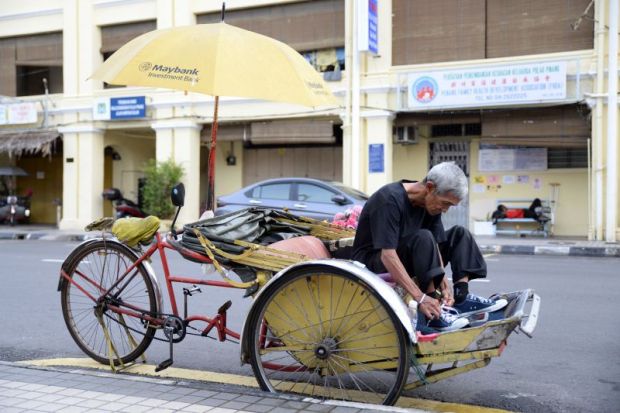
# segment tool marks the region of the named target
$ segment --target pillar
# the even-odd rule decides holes
[[[78,124],[70,126],[59,128],[59,132],[63,134],[63,190],[62,219],[60,223],[60,229],[74,230],[83,229],[85,225],[103,216],[103,204],[101,194],[103,190],[104,154],[104,131],[95,127],[91,124]]]
[[[366,181],[364,187],[366,193],[371,194],[385,184],[392,182],[393,178],[392,152],[393,148],[392,137],[392,133],[393,121],[395,116],[392,112],[383,110],[363,111],[362,116],[365,121],[365,140],[366,144],[360,152],[362,153],[364,158],[362,164],[366,166],[365,171],[363,171],[362,176],[366,176]],[[372,151],[374,159],[369,158]]]
[[[200,133],[202,125],[191,120],[185,119],[170,119],[153,122],[152,127],[156,133],[156,162],[164,162],[171,159],[183,168],[184,174],[182,181],[185,187],[185,204],[180,213],[178,220],[179,225],[199,220],[200,204]]]

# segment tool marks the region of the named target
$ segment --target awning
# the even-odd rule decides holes
[[[40,153],[43,157],[51,155],[54,141],[61,136],[58,131],[50,130],[45,130],[35,131],[0,131],[0,153],[7,153],[11,156],[16,155]]]
[[[318,120],[277,120],[279,121],[257,122],[251,123],[251,143],[256,144],[327,144],[334,143],[336,139],[334,135],[332,121]]]

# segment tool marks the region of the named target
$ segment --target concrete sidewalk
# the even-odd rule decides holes
[[[89,412],[127,412],[131,413],[150,412],[189,412],[234,413],[238,412],[277,413],[320,412],[339,413],[402,412],[421,413],[427,410],[335,401],[322,401],[301,397],[276,395],[248,387],[200,382],[187,382],[130,375],[106,373],[88,370],[34,367],[19,363],[0,362],[0,411],[4,413],[23,412],[68,412],[72,413]]]
[[[475,236],[478,243],[484,253],[536,255],[575,256],[598,257],[620,257],[620,243],[608,243],[601,241],[590,241],[574,237],[554,237],[546,238],[534,236],[520,237],[498,236]],[[51,226],[23,225],[14,227],[6,226],[0,226],[0,240],[33,240],[78,242],[90,238],[99,236],[99,232],[68,231],[59,230]]]

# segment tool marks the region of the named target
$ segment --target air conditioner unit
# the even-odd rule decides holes
[[[419,143],[419,131],[417,127],[413,126],[398,126],[393,128],[393,142],[397,144],[415,144]]]

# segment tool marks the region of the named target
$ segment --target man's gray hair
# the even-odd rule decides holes
[[[425,183],[429,181],[435,184],[438,196],[450,193],[457,197],[460,201],[466,198],[468,193],[468,181],[462,169],[453,162],[443,162],[436,165],[430,169],[423,181]]]

